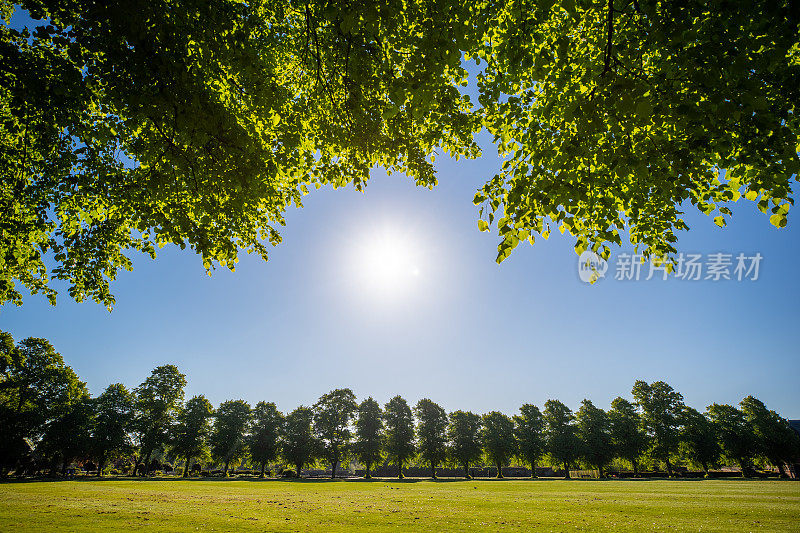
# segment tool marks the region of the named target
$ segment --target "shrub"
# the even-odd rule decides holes
[[[297,475],[294,470],[290,469],[286,469],[281,472],[281,476],[284,478],[290,478],[297,477]]]

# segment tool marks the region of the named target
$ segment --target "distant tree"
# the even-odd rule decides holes
[[[596,407],[589,399],[584,399],[581,404],[576,416],[578,436],[581,442],[582,454],[587,463],[597,468],[600,478],[604,477],[605,466],[614,458],[614,449],[610,429],[610,421],[605,411]]]
[[[482,417],[476,413],[460,411],[451,412],[449,416],[448,437],[450,454],[454,461],[464,469],[465,478],[470,479],[469,466],[479,460],[482,454],[481,432],[482,424]]]
[[[123,384],[117,383],[108,386],[93,402],[94,413],[95,417],[92,429],[91,444],[93,455],[98,464],[98,476],[101,476],[108,458],[128,452],[132,446],[129,433],[132,429],[134,417],[134,396]]]
[[[251,418],[251,407],[245,400],[230,400],[222,403],[214,413],[214,424],[210,439],[211,453],[213,458],[224,465],[224,475],[227,476],[230,463],[235,462],[242,458],[246,452],[245,438]]]
[[[650,384],[641,380],[637,380],[634,385],[632,391],[635,400],[642,411],[642,423],[651,440],[651,456],[666,464],[668,475],[672,477],[672,469],[671,456],[677,452],[679,444],[680,417],[684,407],[682,395],[674,390],[671,386],[661,380]]]
[[[386,450],[388,459],[398,466],[398,478],[403,479],[403,468],[405,463],[412,458],[415,452],[414,437],[415,437],[413,417],[412,412],[405,399],[399,396],[395,396],[384,406],[384,420],[386,428]]]
[[[514,435],[514,423],[506,414],[495,411],[483,415],[482,420],[482,444],[488,460],[497,467],[497,478],[503,478],[502,467],[507,466],[510,460],[517,452],[516,441]]]
[[[271,402],[262,402],[257,403],[253,411],[252,422],[250,431],[246,436],[246,444],[253,462],[260,465],[260,477],[264,477],[266,466],[271,462],[276,460],[280,451],[280,440],[283,432],[284,420],[283,416],[278,410],[275,404]]]
[[[29,450],[28,443],[37,443],[50,425],[67,414],[77,402],[86,396],[86,387],[71,368],[65,364],[61,356],[46,339],[28,338],[15,345],[11,334],[0,332],[0,474],[5,475],[9,469],[14,468]]]
[[[337,466],[341,460],[347,456],[352,436],[350,425],[358,407],[354,393],[347,387],[346,389],[336,389],[322,396],[313,406],[314,414],[314,429],[316,436],[322,447],[321,453],[331,466],[331,478],[335,478]]]
[[[608,413],[612,442],[616,456],[630,462],[633,468],[634,476],[638,476],[638,469],[639,459],[647,449],[649,442],[647,434],[643,429],[641,419],[634,404],[618,396],[611,402],[611,408]]]
[[[285,460],[296,467],[296,476],[300,477],[302,469],[305,465],[314,461],[319,453],[319,444],[316,440],[312,428],[314,412],[311,408],[302,405],[286,415],[285,430],[283,437],[282,450]]]
[[[211,430],[211,422],[214,412],[211,404],[202,394],[191,398],[179,412],[176,423],[173,428],[172,449],[176,456],[185,460],[183,473],[183,477],[188,477],[191,462],[194,457],[201,457],[208,454],[208,441]]]
[[[703,414],[688,406],[683,409],[681,417],[682,426],[680,432],[680,446],[688,458],[702,467],[707,478],[709,475],[709,468],[717,463],[720,455],[720,449],[715,425]]]
[[[436,467],[447,457],[447,442],[446,433],[448,420],[446,411],[440,406],[429,399],[421,399],[416,405],[414,411],[418,422],[417,427],[418,451],[423,461],[427,462],[431,470],[431,478],[436,479]]]
[[[774,411],[770,410],[759,400],[752,396],[748,396],[740,402],[740,407],[752,429],[755,437],[757,453],[764,456],[772,465],[778,468],[781,477],[788,477],[784,467],[784,463],[790,463],[800,456],[800,438],[790,426],[787,420],[781,417]]]
[[[753,459],[757,453],[757,445],[755,433],[743,412],[731,405],[714,403],[708,407],[708,417],[715,425],[722,454],[726,459],[739,465],[741,469],[743,478],[751,472]]]
[[[563,466],[566,478],[570,477],[569,471],[571,466],[580,456],[580,443],[576,431],[574,413],[564,404],[557,400],[548,400],[545,404],[543,419],[545,424],[546,450],[552,459]]]
[[[62,475],[66,473],[67,466],[75,459],[91,457],[91,430],[94,418],[92,402],[85,387],[74,400],[67,406],[62,414],[48,423],[41,441],[37,447],[38,451],[44,456],[59,462]]]
[[[170,432],[183,400],[186,381],[185,375],[181,373],[175,365],[163,365],[154,369],[149,377],[134,390],[136,418],[134,422],[135,435],[139,445],[139,453],[136,457],[134,471],[136,471],[139,463],[143,463],[145,476],[149,471],[152,453],[167,443]]]
[[[358,405],[357,418],[355,423],[356,431],[354,446],[354,451],[357,458],[365,467],[365,479],[371,478],[371,468],[381,460],[385,439],[383,413],[378,403],[370,396]]]
[[[520,409],[520,414],[514,416],[513,418],[515,425],[515,435],[518,446],[518,452],[520,459],[530,465],[532,478],[537,477],[536,472],[537,463],[545,453],[544,420],[541,412],[537,406],[530,404],[523,404]]]

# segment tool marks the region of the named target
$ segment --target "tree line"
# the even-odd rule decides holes
[[[576,413],[559,400],[547,400],[542,408],[525,403],[513,417],[497,411],[482,414],[459,410],[450,413],[429,398],[419,400],[413,407],[399,395],[382,406],[370,396],[359,403],[351,389],[335,389],[322,396],[311,406],[300,406],[288,413],[281,413],[274,403],[262,401],[253,406],[243,400],[228,400],[215,408],[203,394],[184,400],[185,377],[175,365],[158,366],[141,384],[131,390],[119,382],[108,386],[100,395],[91,398],[87,388],[46,339],[28,338],[15,344],[11,335],[0,331],[0,473],[29,473],[32,456],[39,459],[35,469],[65,470],[74,461],[95,462],[99,477],[111,462],[128,462],[131,474],[149,474],[156,455],[184,462],[183,475],[189,476],[191,465],[202,463],[219,465],[226,476],[230,467],[245,459],[259,468],[261,477],[273,463],[292,466],[286,474],[299,476],[304,468],[320,463],[329,466],[333,478],[342,462],[354,460],[363,465],[367,479],[378,465],[394,464],[399,478],[412,460],[429,468],[433,479],[439,466],[452,465],[462,468],[467,479],[473,466],[486,463],[496,467],[498,478],[515,459],[529,467],[533,476],[544,460],[568,473],[580,464],[598,470],[602,477],[612,461],[625,461],[637,475],[642,461],[661,464],[672,476],[676,460],[698,466],[708,475],[710,469],[721,464],[736,464],[746,477],[759,465],[774,465],[786,477],[785,465],[800,458],[800,439],[786,420],[750,395],[737,406],[713,403],[702,413],[684,404],[682,395],[665,382],[636,381],[632,390],[633,402],[618,396],[606,412],[585,398]]]

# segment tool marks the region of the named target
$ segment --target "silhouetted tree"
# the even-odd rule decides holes
[[[548,400],[545,404],[543,418],[545,423],[546,449],[552,459],[563,466],[566,478],[571,477],[569,472],[571,465],[580,457],[580,442],[577,436],[574,423],[575,417],[571,410],[564,404],[557,400]]]
[[[448,421],[446,411],[436,403],[428,399],[421,399],[416,405],[414,411],[418,422],[417,429],[418,450],[423,460],[429,464],[432,478],[436,479],[436,468],[438,464],[445,460],[447,452],[446,447],[446,433]]]
[[[305,465],[314,461],[319,453],[319,444],[316,440],[312,428],[314,414],[311,408],[301,405],[286,416],[285,431],[283,436],[282,451],[285,460],[296,467],[296,476],[300,477],[302,469]]]
[[[606,412],[595,406],[588,399],[584,399],[577,413],[576,419],[577,423],[577,433],[582,445],[582,454],[586,461],[598,469],[599,477],[604,477],[604,467],[614,458],[614,450],[610,430],[610,423]]]
[[[124,385],[117,383],[108,386],[94,401],[95,420],[92,430],[92,448],[93,454],[98,464],[98,476],[102,475],[102,471],[109,457],[129,452],[132,446],[129,433],[131,431],[134,418],[134,396]]]
[[[365,479],[371,478],[371,468],[381,460],[385,439],[383,413],[377,401],[370,397],[361,402],[358,408],[356,423],[356,439],[354,445],[354,451],[357,458],[365,467]]]
[[[260,477],[264,477],[266,466],[271,462],[276,460],[280,451],[280,441],[283,430],[284,422],[283,416],[278,410],[275,404],[271,402],[262,402],[257,403],[253,411],[251,430],[246,436],[246,444],[253,462],[260,465]]]
[[[611,404],[611,408],[608,413],[612,442],[616,456],[630,462],[635,476],[639,475],[638,470],[639,459],[648,448],[649,442],[647,434],[643,428],[641,419],[635,405],[621,397],[616,397]]]
[[[450,454],[454,461],[464,469],[465,477],[470,480],[469,466],[479,460],[482,454],[481,432],[482,426],[482,417],[472,412],[456,411],[449,414],[448,438]]]
[[[64,406],[65,411],[47,424],[44,434],[37,448],[43,456],[59,461],[62,475],[66,473],[67,466],[74,460],[80,458],[88,458],[91,454],[91,430],[94,418],[94,412],[92,408],[92,402],[85,388],[78,392],[79,396],[71,401],[69,405]]]
[[[246,452],[245,438],[251,418],[251,409],[249,403],[243,400],[231,400],[221,403],[214,413],[214,424],[210,439],[211,452],[214,459],[224,464],[224,475],[227,477],[230,463],[238,461]]]
[[[715,426],[723,456],[730,461],[734,462],[740,466],[743,478],[749,474],[752,466],[752,460],[756,453],[757,446],[754,431],[743,412],[731,405],[714,403],[708,407],[708,416]]]
[[[11,335],[0,331],[0,474],[5,475],[9,469],[14,468],[29,449],[28,442],[38,443],[49,424],[66,415],[74,404],[86,395],[86,387],[71,368],[65,364],[61,356],[46,339],[28,338],[15,345]]]
[[[672,477],[672,469],[671,456],[676,453],[679,445],[680,416],[683,411],[683,397],[664,381],[658,381],[651,384],[641,380],[637,380],[634,385],[632,391],[635,400],[642,411],[642,423],[651,440],[651,456],[666,463],[668,475]]]
[[[386,450],[388,459],[398,466],[398,478],[402,480],[404,464],[415,454],[414,436],[414,425],[412,412],[405,399],[399,396],[395,396],[384,406],[384,419],[386,430]]]
[[[502,467],[507,466],[511,458],[516,454],[517,450],[516,441],[514,435],[514,424],[511,418],[500,412],[494,411],[483,415],[482,420],[482,444],[488,460],[497,467],[497,478],[503,478]]]
[[[705,415],[690,407],[684,407],[681,417],[682,426],[679,435],[682,448],[688,458],[702,467],[707,478],[709,474],[709,468],[717,463],[720,455],[720,448],[715,426]]]
[[[211,422],[214,412],[211,403],[201,394],[190,399],[177,415],[177,419],[173,429],[172,450],[176,456],[185,459],[183,477],[188,477],[191,462],[193,458],[208,455],[208,441],[211,430]]]
[[[347,456],[352,435],[350,425],[352,419],[358,407],[354,393],[349,389],[336,389],[322,396],[313,406],[314,414],[314,428],[316,436],[322,447],[322,454],[331,466],[331,478],[335,478],[337,466],[341,460]]]
[[[515,435],[518,446],[518,452],[520,459],[530,465],[532,478],[537,478],[536,471],[537,463],[544,454],[545,450],[544,421],[541,412],[537,406],[530,404],[523,404],[520,409],[520,414],[514,416],[513,418],[515,425]]]

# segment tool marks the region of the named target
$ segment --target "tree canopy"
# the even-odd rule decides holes
[[[436,185],[435,156],[478,157],[474,134],[486,128],[505,162],[476,194],[481,230],[497,229],[500,261],[520,242],[548,236],[554,227],[573,236],[577,250],[594,249],[607,257],[611,246],[628,239],[645,254],[663,257],[675,252],[676,233],[687,228],[683,211],[693,206],[724,226],[732,201],[753,200],[775,226],[785,226],[798,171],[800,64],[797,4],[788,0],[759,0],[743,5],[695,0],[681,2],[560,0],[511,2],[438,0],[363,2],[220,1],[201,4],[166,0],[100,4],[88,1],[2,0],[0,32],[0,170],[0,303],[21,303],[25,291],[57,298],[52,279],[66,281],[72,298],[114,304],[109,285],[120,269],[131,269],[131,250],[155,256],[156,248],[169,244],[194,249],[207,269],[235,266],[240,250],[267,258],[268,246],[278,244],[285,211],[316,186],[364,188],[374,166],[406,174],[422,187]],[[25,10],[34,21],[30,31],[8,25],[15,9]],[[472,102],[464,89],[470,76],[477,82],[478,102]]]

